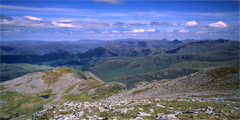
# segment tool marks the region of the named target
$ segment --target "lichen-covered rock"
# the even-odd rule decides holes
[[[210,107],[206,107],[206,113],[208,114],[212,114],[213,112],[213,107],[209,106]]]
[[[141,117],[152,116],[152,115],[144,112],[140,112],[136,115],[139,117]]]

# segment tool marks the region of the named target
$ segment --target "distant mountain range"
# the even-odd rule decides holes
[[[239,41],[234,41],[221,39],[217,40],[204,40],[200,41],[190,40],[181,41],[177,40],[170,41],[166,39],[158,40],[146,40],[124,39],[125,40],[106,41],[92,40],[86,41],[58,42],[36,41],[32,41],[4,42],[0,44],[4,46],[1,57],[1,63],[5,63],[5,67],[10,69],[4,74],[14,74],[14,67],[10,64],[19,64],[21,63],[38,65],[40,67],[43,65],[53,67],[61,67],[66,66],[85,71],[90,71],[99,76],[102,80],[107,82],[116,81],[125,83],[129,89],[130,88],[140,81],[150,81],[156,79],[160,80],[163,79],[174,78],[189,74],[197,71],[206,70],[213,68],[239,65]],[[17,46],[22,50],[27,52],[15,55],[13,48]],[[29,52],[31,47],[34,53],[38,53],[40,50],[45,51],[40,54],[33,54]],[[2,82],[10,79],[6,77],[1,77]],[[26,71],[22,74],[20,70],[17,77],[27,73]],[[55,50],[61,47],[61,50],[57,51]],[[5,55],[8,53],[14,55]],[[77,46],[85,46],[82,48]],[[83,51],[79,52],[81,48]]]
[[[18,41],[2,41],[0,45],[1,45],[1,54],[4,55],[31,55],[29,54],[43,55],[52,53],[56,53],[67,52],[73,54],[77,53],[81,53],[85,52],[90,49],[96,48],[96,47],[104,45],[109,44],[109,43],[105,41],[95,40],[91,40],[73,41],[59,41],[55,42],[51,41],[37,41],[31,40],[33,41],[27,40],[20,40]]]
[[[55,53],[67,52],[71,54],[82,53],[86,52],[87,50],[94,49],[94,48],[106,45],[114,45],[116,44],[121,46],[130,47],[149,47],[160,48],[158,47],[168,48],[175,47],[176,44],[180,44],[179,45],[183,43],[189,42],[191,41],[187,41],[183,42],[178,40],[171,41],[165,40],[167,39],[157,40],[143,40],[127,39],[123,39],[121,40],[114,40],[110,41],[98,40],[89,40],[69,41],[54,41],[56,42],[50,41],[25,40],[11,41],[2,41],[0,44],[1,55],[28,55],[33,54],[42,55],[46,54]]]

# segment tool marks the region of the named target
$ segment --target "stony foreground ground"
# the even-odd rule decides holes
[[[33,115],[33,119],[37,120],[41,119],[62,120],[124,120],[155,120],[153,119],[162,120],[195,119],[220,119],[218,120],[227,119],[240,119],[240,112],[239,108],[240,106],[238,102],[230,102],[232,103],[226,101],[222,102],[221,101],[217,102],[211,102],[211,100],[206,100],[202,98],[201,99],[195,98],[197,99],[173,98],[157,98],[153,99],[140,99],[116,102],[99,101],[91,102],[66,102],[58,106],[52,106],[42,111],[38,112]]]

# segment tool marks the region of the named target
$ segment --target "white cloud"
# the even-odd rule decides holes
[[[124,3],[123,0],[95,0],[93,1],[100,2],[105,2],[113,4],[120,4]]]
[[[148,29],[145,31],[150,32],[155,32],[155,29]]]
[[[34,18],[30,17],[13,17],[3,16],[3,14],[0,18],[0,24],[4,26],[0,26],[3,28],[12,29],[22,28],[20,29],[25,28],[34,27],[34,28],[38,27],[39,28],[48,28],[52,26],[53,26],[50,22],[39,20],[40,18],[39,19],[32,17]]]
[[[41,18],[30,16],[26,16],[24,17],[30,20],[34,20],[39,21],[43,20]]]
[[[138,33],[142,33],[146,30],[142,29],[138,29],[140,30],[136,29],[131,32]]]
[[[65,20],[60,21],[62,22],[72,22],[72,20],[67,20],[69,19]]]
[[[180,30],[177,32],[182,33],[188,33],[190,31],[188,30]]]
[[[190,21],[186,23],[185,26],[191,27],[196,26],[199,24],[195,21]]]
[[[110,31],[113,33],[120,33],[120,31],[112,30],[114,31]]]
[[[69,28],[80,29],[84,29],[95,28],[93,29],[100,28],[105,28],[110,27],[108,23],[100,22],[91,22],[75,21],[69,20],[51,21],[47,21],[43,20],[40,18],[35,17],[31,16],[19,17],[11,17],[0,15],[0,24],[5,26],[0,26],[3,28],[7,28],[7,29],[11,28],[15,29],[20,27],[23,28],[32,28],[30,27],[39,28]]]
[[[227,27],[227,24],[221,21],[217,21],[219,22],[209,24],[210,27],[219,28],[223,28]]]
[[[51,23],[57,27],[73,27],[73,25],[71,24],[59,22],[54,21]]]
[[[136,30],[128,31],[123,31],[123,33],[144,33],[145,31],[148,32],[155,32],[157,30],[153,29],[146,29],[148,30],[140,29],[134,29]]]

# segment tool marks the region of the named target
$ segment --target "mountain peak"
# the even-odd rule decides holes
[[[170,43],[174,44],[178,44],[182,43],[182,42],[176,39],[170,42]]]
[[[164,38],[160,41],[169,41],[165,38]]]

